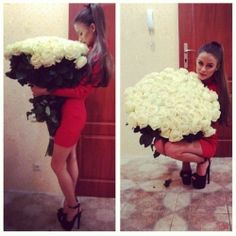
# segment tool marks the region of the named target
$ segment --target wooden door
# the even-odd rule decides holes
[[[77,150],[79,167],[79,180],[77,190],[78,195],[88,196],[109,197],[115,197],[115,70],[109,85],[107,88],[97,88],[95,92],[89,96],[86,101],[87,115],[87,122],[79,142]],[[108,46],[113,58],[115,65],[115,4],[101,4],[104,10],[107,29],[107,34]],[[74,31],[73,26],[73,21],[78,12],[84,7],[84,4],[69,4],[69,38],[77,41],[77,36]]]
[[[188,70],[195,71],[195,62],[198,48],[202,45],[207,42],[216,41],[222,44],[224,48],[225,54],[225,66],[231,97],[232,99],[232,4],[179,4],[179,63],[180,67],[184,67],[184,61],[186,54],[184,56],[184,44],[188,43],[188,49],[190,50],[188,53]],[[230,123],[229,127],[218,127],[219,143],[217,151],[216,156],[221,157],[232,157],[232,107],[231,105]]]

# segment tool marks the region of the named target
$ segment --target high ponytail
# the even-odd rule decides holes
[[[105,87],[108,85],[110,77],[111,77],[112,63],[111,56],[109,52],[107,47],[106,36],[106,28],[104,12],[102,8],[99,4],[87,4],[83,10],[79,12],[74,21],[74,23],[82,23],[88,26],[90,26],[93,22],[95,25],[96,29],[95,34],[96,32],[96,38],[92,49],[88,56],[88,64],[90,68],[89,72],[90,78],[91,80],[95,80],[98,78],[93,78],[92,73],[92,69],[95,63],[99,63],[101,70],[101,78],[99,82],[96,86],[99,87]],[[94,81],[90,81],[88,82],[92,82]]]

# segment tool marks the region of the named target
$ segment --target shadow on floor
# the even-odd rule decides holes
[[[4,192],[4,230],[7,231],[62,231],[61,227],[56,218],[56,210],[61,206],[62,200],[61,196],[45,194],[46,193],[36,193],[14,192]],[[80,197],[79,197],[83,211],[82,214],[79,231],[115,231],[115,200],[112,198],[81,197]]]

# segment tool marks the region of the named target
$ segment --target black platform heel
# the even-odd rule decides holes
[[[205,188],[206,184],[206,181],[209,185],[210,181],[210,170],[211,160],[207,159],[204,159],[206,160],[198,164],[202,164],[206,162],[208,162],[209,163],[207,168],[206,173],[204,176],[201,176],[196,173],[195,173],[191,176],[193,177],[192,180],[192,186],[196,189],[201,189]]]
[[[63,208],[59,208],[57,211],[57,218],[59,222],[62,218],[64,214],[65,216],[64,209]],[[76,198],[76,202],[79,204],[78,200]]]
[[[80,224],[80,220],[82,211],[81,211],[80,207],[80,203],[75,206],[67,206],[72,209],[76,209],[79,208],[78,211],[78,212],[71,221],[68,221],[67,218],[67,214],[63,212],[63,209],[62,208],[58,209],[58,219],[63,229],[67,231],[71,231],[72,230],[76,220],[77,218],[77,227],[79,230]]]
[[[59,208],[57,211],[57,218],[59,222],[63,219],[62,218],[65,214],[63,208]]]
[[[190,170],[186,171],[182,170],[180,171],[180,175],[182,179],[182,183],[185,185],[191,185],[192,175],[192,171]]]

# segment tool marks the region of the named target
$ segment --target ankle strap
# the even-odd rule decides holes
[[[68,206],[68,208],[75,209],[80,207],[80,203],[76,204],[78,205],[72,206]]]

